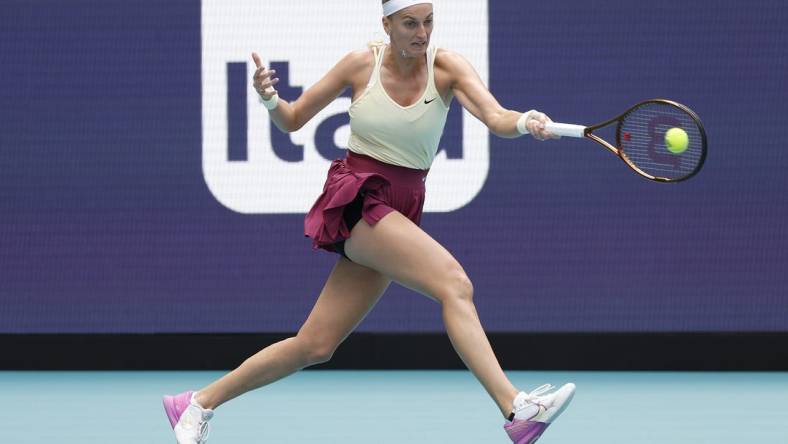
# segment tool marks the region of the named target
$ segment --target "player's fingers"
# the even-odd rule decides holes
[[[267,93],[272,93],[276,91],[272,87],[277,84],[279,82],[279,78],[263,82],[260,89],[261,91],[265,91]]]
[[[254,52],[252,52],[252,57],[255,64],[258,69],[262,67],[262,63],[260,58],[258,54]]]
[[[544,140],[544,137],[542,135],[542,128],[540,127],[540,123],[537,119],[533,118],[526,123],[526,127],[528,128],[529,132],[535,139],[540,140]]]
[[[525,125],[529,133],[533,135],[535,132],[536,128],[534,125],[535,120],[531,118],[531,119],[526,120]]]
[[[561,137],[560,135],[552,133],[553,132],[547,131],[546,130],[546,134],[547,138],[552,139],[560,139]],[[549,123],[553,123],[552,119],[549,116],[545,115],[546,120],[545,124]]]
[[[273,86],[279,82],[279,78],[270,79],[258,82],[255,84],[255,88],[258,93],[259,94],[267,99],[277,93]]]
[[[269,70],[264,67],[262,67],[257,69],[254,75],[254,79],[256,80],[260,80],[271,77],[277,72],[274,70]]]
[[[541,112],[538,118],[540,122],[543,129],[541,133],[545,140],[548,139],[558,139],[561,137],[553,133],[546,129],[546,125],[553,122],[551,118],[547,115]]]
[[[535,128],[535,132],[538,136],[539,140],[544,140],[548,137],[546,135],[545,124],[547,120],[547,116],[543,113],[539,112],[535,112],[533,115],[533,119]]]
[[[259,79],[258,83],[262,85],[272,85],[278,82],[279,78],[273,77],[273,73],[269,73]]]
[[[535,119],[532,119],[530,123],[530,132],[535,135],[539,137],[541,130],[539,121]]]

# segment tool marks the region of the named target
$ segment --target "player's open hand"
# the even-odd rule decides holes
[[[530,134],[536,139],[542,141],[548,139],[557,139],[561,137],[545,129],[545,124],[552,121],[546,114],[536,111],[531,111],[526,119],[525,125]]]
[[[258,54],[253,52],[252,55],[253,60],[256,66],[255,72],[253,76],[253,86],[257,92],[263,99],[268,100],[276,94],[276,90],[272,87],[279,82],[279,78],[274,77],[276,70],[270,70],[263,66],[260,58]]]

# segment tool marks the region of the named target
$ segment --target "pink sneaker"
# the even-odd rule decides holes
[[[194,392],[189,391],[173,396],[164,396],[162,400],[166,414],[175,433],[178,444],[206,444],[210,428],[208,421],[213,417],[213,410],[205,409],[194,400]]]
[[[513,403],[513,409],[514,417],[512,421],[506,421],[504,428],[514,444],[531,444],[537,441],[547,428],[563,411],[570,403],[574,395],[575,387],[574,383],[569,383],[552,393],[546,393],[556,387],[546,384],[541,386],[529,393],[521,392],[517,395]]]

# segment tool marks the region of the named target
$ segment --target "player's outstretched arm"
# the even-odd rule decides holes
[[[368,51],[353,51],[344,57],[321,79],[302,94],[299,98],[292,102],[288,102],[278,97],[274,87],[279,80],[276,76],[276,71],[267,69],[263,64],[258,54],[252,52],[252,57],[257,68],[253,77],[253,86],[269,109],[269,113],[272,120],[279,129],[284,132],[292,132],[297,130],[340,95],[344,90],[352,84],[353,75],[357,75],[363,69],[369,58]]]
[[[503,108],[489,91],[476,71],[468,61],[460,55],[451,51],[441,50],[436,61],[437,66],[447,72],[451,80],[451,88],[453,95],[457,97],[462,106],[486,125],[492,133],[500,137],[511,138],[519,137],[523,134],[517,129],[517,123],[523,113]],[[546,130],[544,124],[551,121],[543,112],[531,111],[525,121],[525,126],[530,134],[536,138],[542,140],[556,137]]]

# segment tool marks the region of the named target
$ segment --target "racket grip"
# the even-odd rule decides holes
[[[564,137],[568,137],[583,138],[585,134],[586,127],[582,125],[569,124],[563,123],[549,122],[545,124],[545,129],[549,131],[554,134]]]

